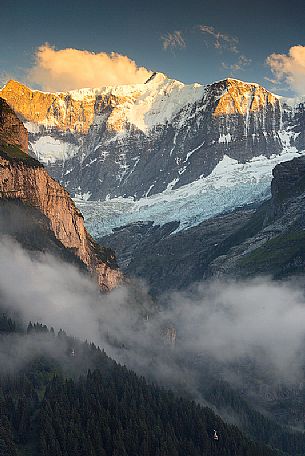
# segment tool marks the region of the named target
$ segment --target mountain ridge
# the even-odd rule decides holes
[[[88,228],[97,236],[106,235],[114,227],[143,220],[155,220],[159,224],[181,220],[180,229],[185,229],[210,217],[246,204],[262,201],[268,197],[273,168],[276,164],[305,153],[304,105],[290,106],[285,98],[278,97],[256,83],[248,83],[230,78],[205,86],[198,84],[186,85],[158,73],[145,84],[79,90],[56,94],[33,91],[12,81],[0,93],[27,123],[31,154],[44,163],[50,174],[68,189],[83,212]],[[106,222],[101,220],[96,210],[98,204],[103,218],[106,212],[103,208],[112,208]],[[41,97],[48,101],[39,105]],[[222,191],[215,196],[215,188]],[[139,209],[144,218],[138,214]]]

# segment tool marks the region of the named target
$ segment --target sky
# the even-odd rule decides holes
[[[40,87],[46,90],[65,89],[69,71],[63,68],[63,60],[72,67],[71,74],[81,74],[92,61],[94,77],[87,75],[72,83],[70,89],[85,83],[95,83],[100,86],[108,82],[107,75],[116,74],[116,68],[120,65],[119,75],[109,79],[110,84],[140,82],[146,75],[145,71],[137,72],[137,67],[143,67],[150,71],[160,71],[185,83],[210,83],[229,76],[248,81],[257,82],[278,93],[287,94],[300,93],[304,90],[305,68],[305,9],[304,0],[255,0],[251,2],[236,0],[214,0],[162,1],[118,0],[114,2],[101,0],[67,0],[57,3],[41,0],[1,2],[0,53],[0,78],[2,83],[9,78],[18,79],[34,87]],[[88,56],[90,52],[100,55],[97,66]],[[86,55],[74,53],[71,57],[71,50],[89,51]],[[68,60],[63,52],[59,55],[54,52],[70,49]],[[136,64],[122,60],[117,55],[127,57]],[[100,85],[97,73],[103,74]],[[112,52],[117,54],[107,59]],[[55,84],[57,77],[61,82]],[[64,73],[66,78],[62,83]]]

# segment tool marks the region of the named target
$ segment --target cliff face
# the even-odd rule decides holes
[[[216,83],[212,85],[214,91],[219,91],[219,98],[216,102],[216,106],[214,112],[214,116],[240,114],[244,116],[260,111],[262,112],[279,105],[279,99],[273,94],[257,84],[244,82],[229,78],[227,79]]]
[[[284,162],[279,164],[274,168],[273,173],[273,178],[271,187],[272,193],[272,201],[274,207],[281,205],[281,202],[288,199],[298,195],[304,190],[305,176],[305,157],[298,157],[288,162]]]
[[[8,143],[14,146],[20,147],[26,154],[28,150],[28,134],[26,129],[22,123],[4,100],[0,97],[0,143]]]
[[[15,148],[19,133],[22,140],[26,131],[13,112],[4,103],[4,109],[0,110],[0,119],[5,116],[5,121],[1,125],[4,132],[5,145],[0,146],[0,198],[5,199],[19,200],[24,203],[40,210],[49,220],[50,227],[56,237],[66,248],[70,249],[81,259],[96,278],[100,287],[105,290],[109,290],[118,285],[123,277],[117,267],[114,253],[109,249],[97,246],[84,227],[83,217],[72,201],[69,194],[59,183],[52,179],[40,163]],[[11,130],[4,128],[8,123],[17,127]]]
[[[304,275],[305,265],[305,157],[301,156],[290,161],[278,164],[273,170],[272,191],[271,199],[260,206],[247,222],[245,226],[240,228],[232,242],[226,248],[222,255],[215,259],[209,266],[211,275],[225,275],[241,277],[252,277],[260,274],[280,278],[296,275]]]
[[[116,266],[114,254],[110,251],[105,251],[101,248],[99,249],[84,227],[83,217],[76,208],[67,191],[59,184],[49,176],[46,170],[39,166],[36,167],[27,165],[26,162],[11,160],[0,155],[0,198],[9,199],[18,199],[24,203],[39,209],[49,220],[50,226],[56,237],[67,248],[72,249],[75,253],[87,266],[90,272],[95,275],[100,286],[105,290],[109,290],[117,286],[121,279],[121,274]]]

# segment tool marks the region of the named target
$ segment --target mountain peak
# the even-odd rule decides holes
[[[215,86],[236,87],[242,87],[248,89],[249,87],[254,88],[259,88],[266,91],[269,91],[259,84],[255,82],[250,82],[230,77],[226,77],[226,78],[214,82],[210,84],[207,85],[210,86]]]
[[[39,92],[48,94],[46,93],[48,92],[37,91],[39,90],[32,89],[23,83],[19,81],[12,79],[10,79],[0,90],[0,92],[7,92],[5,91],[15,92],[19,93],[23,91],[28,92]]]
[[[1,89],[2,90],[4,90],[6,88],[12,88],[22,85],[21,83],[16,80],[12,79],[9,79],[4,85]]]
[[[151,76],[149,77],[145,83],[146,84],[148,84],[152,82],[156,83],[157,82],[162,82],[169,78],[163,73],[161,72],[153,72]]]
[[[227,78],[214,83],[209,86],[213,91],[215,90],[218,95],[217,105],[214,112],[214,116],[239,114],[248,116],[250,112],[257,112],[267,106],[274,106],[279,104],[279,97],[270,92],[262,86],[257,83],[247,82],[232,78]]]

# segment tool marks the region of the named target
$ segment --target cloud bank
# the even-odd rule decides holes
[[[304,291],[302,287],[292,282],[275,282],[265,278],[243,281],[213,281],[209,283],[199,284],[194,290],[181,293],[173,294],[170,299],[170,317],[176,323],[179,334],[184,343],[184,349],[190,353],[199,353],[210,357],[220,363],[230,364],[245,359],[249,359],[262,369],[281,381],[293,381],[303,376],[303,368],[305,359],[302,353],[305,341],[305,304]]]
[[[288,84],[291,89],[300,95],[305,95],[305,46],[298,45],[290,48],[288,54],[278,54],[274,53],[267,57],[266,61],[275,77],[274,83],[284,82]]]
[[[134,61],[125,56],[113,52],[109,54],[105,52],[95,53],[84,50],[69,48],[58,50],[47,44],[41,46],[36,50],[35,57],[35,63],[33,67],[29,69],[27,78],[30,83],[39,85],[43,90],[52,91],[64,91],[88,87],[100,87],[110,85],[114,85],[144,83],[150,77],[151,72],[143,67],[138,67]]]
[[[46,254],[30,254],[14,241],[0,237],[0,299],[14,312],[20,312],[25,320],[39,321],[57,329],[62,328],[74,336],[94,342],[105,348],[109,355],[143,373],[147,372],[152,359],[154,359],[154,371],[161,378],[177,375],[174,358],[164,360],[165,346],[160,329],[174,326],[177,330],[177,353],[181,358],[190,359],[198,356],[207,357],[232,369],[230,365],[247,359],[279,381],[299,381],[304,363],[303,349],[305,340],[305,301],[303,288],[288,282],[277,283],[264,279],[241,281],[214,281],[198,285],[191,290],[167,295],[160,311],[154,311],[144,286],[139,281],[132,287],[121,287],[106,295],[100,295],[94,282],[74,267]]]

